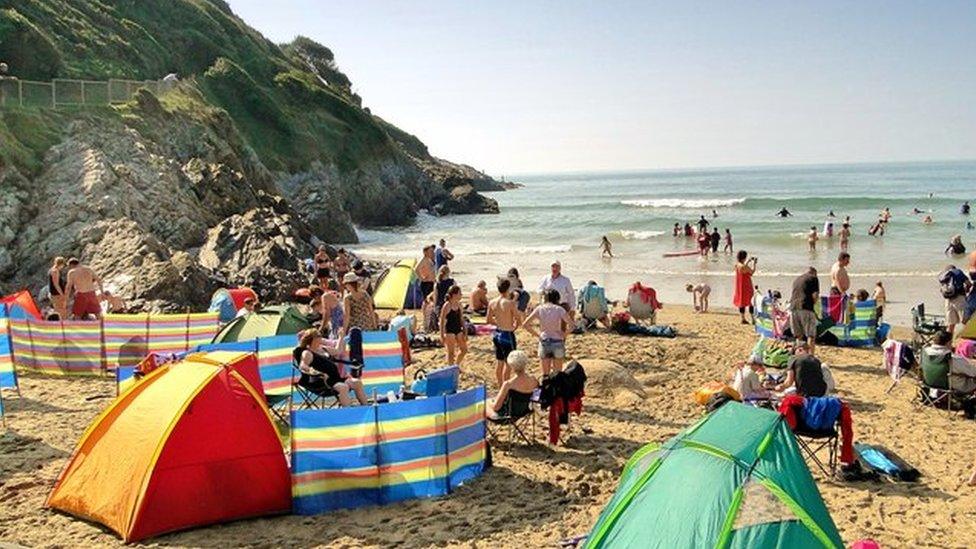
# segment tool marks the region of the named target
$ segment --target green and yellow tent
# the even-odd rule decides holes
[[[601,514],[586,541],[585,548],[692,548],[844,548],[843,543],[800,452],[793,434],[781,416],[773,411],[730,402],[662,445],[648,445],[637,451],[625,466],[616,492]]]

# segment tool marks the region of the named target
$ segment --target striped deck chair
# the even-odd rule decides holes
[[[755,329],[758,335],[769,338],[777,338],[775,324],[772,313],[772,305],[769,299],[764,297],[761,302],[760,310],[755,312]]]
[[[830,331],[838,337],[839,346],[852,347],[869,347],[877,345],[878,321],[876,301],[872,300],[855,303],[853,315],[849,322],[833,326]]]
[[[349,357],[354,362],[359,362],[363,365],[361,377],[366,395],[375,401],[378,395],[383,395],[390,391],[399,395],[404,384],[405,369],[400,339],[398,333],[383,331],[369,331],[361,332],[361,344],[357,344],[356,335],[357,329],[350,330]]]

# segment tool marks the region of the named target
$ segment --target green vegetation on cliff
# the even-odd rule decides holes
[[[341,173],[352,173],[375,164],[404,161],[406,155],[427,157],[426,147],[410,135],[372,116],[352,93],[350,79],[338,69],[330,49],[302,36],[282,47],[272,43],[237,18],[222,0],[121,0],[106,2],[99,0],[0,0],[0,58],[10,65],[10,73],[24,79],[76,78],[87,79],[158,79],[171,72],[179,73],[185,88],[196,88],[211,104],[227,111],[244,137],[270,171],[298,173],[314,165],[332,166]],[[32,154],[44,149],[46,131],[28,143],[0,148],[3,160],[30,170],[38,161]],[[1,132],[14,132],[8,116]]]

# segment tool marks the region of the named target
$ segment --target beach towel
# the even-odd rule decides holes
[[[628,292],[630,294],[636,294],[642,302],[651,306],[655,310],[661,308],[661,304],[657,299],[656,292],[653,288],[645,287],[639,282],[635,282],[630,288]]]
[[[837,400],[840,404],[839,416],[841,445],[840,462],[844,464],[851,464],[854,460],[853,435],[853,424],[851,411],[848,404],[834,397],[822,397],[822,399],[830,399]],[[803,415],[803,409],[807,400],[814,400],[813,398],[807,399],[799,395],[791,394],[782,399],[777,410],[782,415],[791,429],[795,431]]]
[[[809,397],[806,400],[802,413],[803,421],[806,426],[817,431],[823,431],[833,429],[840,414],[841,405],[840,400],[834,397]]]
[[[960,339],[955,348],[955,353],[966,358],[976,358],[976,341],[968,339]]]
[[[917,481],[921,474],[917,469],[906,462],[891,450],[883,446],[858,443],[854,445],[862,462],[873,470],[899,481],[912,482]]]
[[[830,294],[832,295],[822,296],[822,304],[823,314],[830,317],[835,324],[843,323],[844,315],[846,311],[847,300],[847,296],[843,294]]]

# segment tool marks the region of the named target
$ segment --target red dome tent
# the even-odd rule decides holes
[[[291,508],[291,481],[283,450],[261,394],[256,357],[252,354],[225,352],[191,355],[181,362],[160,367],[127,390],[89,426],[48,499],[47,506],[106,525],[129,543],[173,531],[249,517],[289,512]]]

